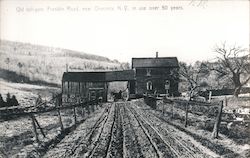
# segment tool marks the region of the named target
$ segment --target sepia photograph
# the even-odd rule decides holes
[[[250,158],[250,0],[244,0],[21,0],[0,0],[0,158],[145,158]]]

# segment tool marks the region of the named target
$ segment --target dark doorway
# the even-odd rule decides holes
[[[129,81],[130,86],[129,84],[130,88],[130,94],[135,94],[135,81]]]

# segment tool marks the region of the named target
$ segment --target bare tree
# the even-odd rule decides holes
[[[120,66],[121,70],[126,70],[130,69],[130,66],[128,62],[123,62],[125,63],[121,63]]]
[[[216,45],[214,49],[214,53],[215,52],[219,55],[217,58],[217,62],[213,63],[214,64],[209,64],[209,69],[214,71],[218,74],[219,78],[217,79],[221,79],[223,77],[229,78],[232,82],[234,86],[234,97],[238,97],[243,85],[247,84],[250,79],[250,71],[249,54],[248,50],[243,48],[239,46],[227,46],[225,41],[221,46]]]
[[[194,66],[190,65],[185,64],[187,63],[180,62],[180,68],[179,73],[182,78],[188,83],[188,87],[190,100],[197,95],[198,90],[199,88],[208,86],[204,79],[207,74],[207,70],[205,66],[202,62],[196,62]]]

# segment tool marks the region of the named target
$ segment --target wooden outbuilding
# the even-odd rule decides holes
[[[62,80],[62,91],[63,97],[62,95],[63,101],[64,103],[71,102],[69,103],[75,102],[77,103],[86,101],[99,99],[105,102],[107,101],[108,82],[119,81],[126,81],[131,82],[135,80],[135,72],[132,70],[125,70],[123,71],[105,71],[83,72],[64,72]]]

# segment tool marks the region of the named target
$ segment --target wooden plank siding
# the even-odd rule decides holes
[[[104,100],[102,101],[107,101],[107,88],[108,90],[107,82],[118,81],[134,81],[135,79],[135,72],[132,70],[126,70],[122,71],[112,71],[90,72],[65,72],[63,75],[62,82],[63,102],[82,102],[100,98],[100,97]]]

